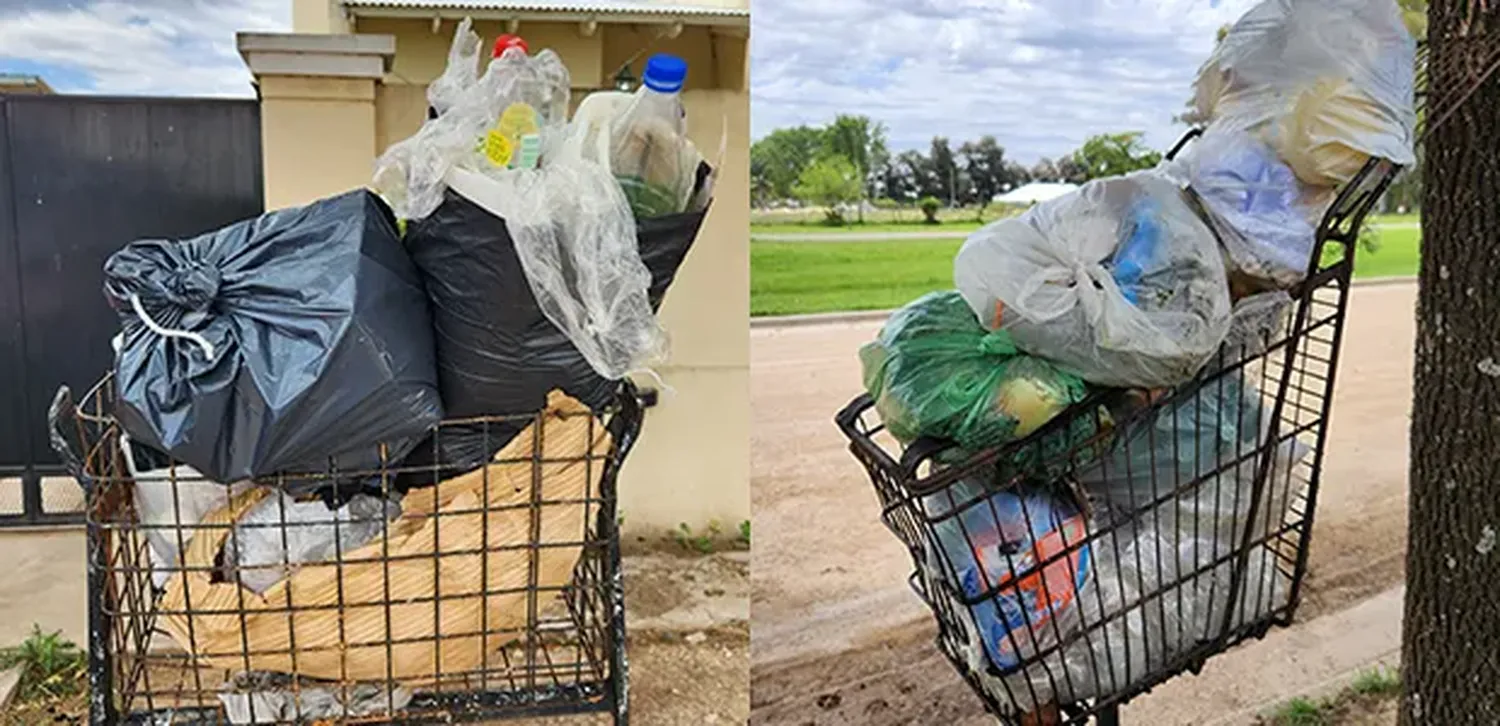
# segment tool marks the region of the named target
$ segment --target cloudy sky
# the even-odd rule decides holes
[[[1189,96],[1191,81],[1211,50],[1217,28],[1236,19],[1254,4],[1253,0],[752,0],[752,134],[757,138],[780,126],[826,123],[838,113],[861,113],[886,124],[893,149],[927,148],[933,135],[947,135],[954,143],[992,133],[1012,157],[1026,163],[1066,154],[1094,133],[1142,130],[1153,147],[1166,148],[1183,129],[1170,122]]]
[[[1215,29],[1243,13],[1254,0],[753,0],[752,71],[753,134],[758,137],[780,126],[824,123],[840,112],[863,113],[887,125],[893,148],[925,148],[935,133],[959,141],[993,133],[1016,159],[1026,162],[1069,152],[1091,133],[1144,129],[1152,146],[1165,147],[1180,130],[1169,121],[1185,100],[1194,73],[1211,48]],[[250,80],[232,44],[235,30],[289,28],[291,0],[0,0],[0,72],[38,73],[61,91],[118,94],[251,96]]]
[[[291,0],[0,0],[0,72],[38,74],[59,91],[125,95],[253,96],[249,75],[235,49],[234,34],[237,30],[288,30],[291,22]]]

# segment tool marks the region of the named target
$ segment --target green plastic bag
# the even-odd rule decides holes
[[[894,313],[875,340],[860,349],[864,385],[874,400],[876,409],[891,434],[905,444],[924,436],[948,440],[971,452],[997,446],[1030,434],[1089,394],[1084,381],[1044,360],[1020,353],[1006,331],[987,331],[978,321],[957,290],[927,294]]]

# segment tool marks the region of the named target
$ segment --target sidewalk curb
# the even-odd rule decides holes
[[[895,310],[874,310],[775,316],[766,316],[752,317],[750,323],[751,329],[806,327],[825,324],[851,324],[884,320],[892,314]],[[1418,276],[1393,276],[1352,280],[1351,288],[1398,286],[1418,283]]]

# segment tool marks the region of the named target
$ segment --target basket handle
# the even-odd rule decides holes
[[[86,474],[81,447],[81,432],[77,430],[78,424],[77,411],[70,388],[66,385],[61,385],[55,394],[48,411],[48,431],[51,448],[59,457],[66,471],[72,475],[86,493],[92,492],[94,480]],[[71,439],[65,426],[67,422],[74,426]]]

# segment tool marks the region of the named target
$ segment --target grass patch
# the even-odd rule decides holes
[[[87,657],[76,645],[61,636],[61,632],[44,633],[34,624],[31,636],[19,646],[0,650],[0,671],[17,666],[22,668],[16,699],[18,705],[32,704],[70,698],[82,694],[86,688]]]
[[[959,239],[820,243],[758,242],[751,243],[751,312],[757,316],[839,311],[892,309],[906,303],[929,291],[952,288],[952,260],[963,241]]]
[[[1304,698],[1296,698],[1285,704],[1276,711],[1272,718],[1272,723],[1276,726],[1324,726],[1326,722],[1322,706]]]
[[[931,225],[919,223],[853,223],[841,226],[789,224],[751,224],[751,236],[784,234],[789,235],[815,234],[820,235],[847,235],[854,237],[865,234],[916,232],[936,234],[959,234],[966,235],[978,229],[983,224],[974,220],[972,216],[968,219],[960,221],[947,221],[938,225]],[[985,218],[991,222],[999,216],[991,215]]]
[[[1387,722],[1400,696],[1401,684],[1398,671],[1381,667],[1359,673],[1346,690],[1328,698],[1316,701],[1303,697],[1293,699],[1280,706],[1272,713],[1257,720],[1260,726],[1352,726]]]
[[[1372,670],[1360,673],[1351,685],[1351,690],[1355,693],[1361,695],[1374,696],[1400,694],[1401,682],[1398,670],[1381,667]]]
[[[984,214],[982,222],[977,220],[977,210],[946,210],[939,217],[943,224],[931,226],[922,222],[920,212],[906,212],[904,217],[895,217],[888,213],[881,213],[882,216],[867,215],[865,223],[851,222],[842,226],[831,226],[821,223],[821,215],[816,219],[809,218],[805,221],[789,221],[787,216],[752,216],[751,237],[766,235],[800,235],[805,234],[828,235],[848,235],[852,240],[863,234],[876,234],[894,232],[917,232],[939,234],[968,234],[984,224],[1020,212],[1017,208],[990,207]],[[1417,214],[1402,215],[1381,215],[1368,218],[1372,225],[1417,225],[1421,219]]]
[[[756,316],[892,309],[905,304],[928,292],[952,288],[952,260],[964,240],[958,239],[890,240],[804,243],[755,241],[751,245],[751,313]],[[1358,278],[1371,278],[1416,275],[1420,253],[1420,230],[1413,228],[1379,229],[1376,251],[1358,250],[1354,274]]]

